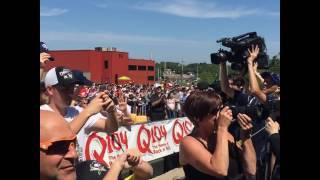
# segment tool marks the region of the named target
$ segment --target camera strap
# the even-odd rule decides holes
[[[252,134],[250,134],[250,138],[251,138],[258,134],[267,127],[265,126],[263,127],[254,133]]]
[[[266,128],[266,126],[263,127],[254,133],[249,135],[250,137],[250,139],[258,134]],[[239,146],[237,147],[241,147],[243,145],[243,141],[241,140],[239,140],[235,143]]]

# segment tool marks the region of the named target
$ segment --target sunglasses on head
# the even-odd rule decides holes
[[[63,138],[55,140],[40,142],[40,149],[48,154],[66,154],[69,150],[69,149],[71,145],[74,149],[76,146],[77,139],[75,134],[74,136],[65,138]]]

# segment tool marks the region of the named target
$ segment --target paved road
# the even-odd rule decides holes
[[[185,175],[183,170],[181,166],[181,168],[177,168],[173,169],[170,171],[168,171],[168,172],[156,177],[150,180],[183,180]]]

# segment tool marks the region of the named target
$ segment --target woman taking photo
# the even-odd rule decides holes
[[[241,143],[237,143],[233,136],[228,132],[228,128],[232,120],[232,113],[229,107],[222,108],[222,104],[221,97],[217,94],[211,91],[199,91],[191,94],[187,99],[184,105],[184,111],[189,119],[193,122],[194,128],[192,132],[182,140],[180,144],[179,161],[183,167],[185,174],[187,180],[202,179],[200,180],[229,179],[255,179],[256,167],[256,154],[251,140],[249,134],[252,127],[251,118],[244,114],[238,114],[237,119],[238,122],[241,127]]]

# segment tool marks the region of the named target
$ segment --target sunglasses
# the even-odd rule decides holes
[[[63,138],[55,140],[40,142],[40,149],[48,154],[66,154],[69,150],[69,149],[71,145],[74,149],[76,147],[77,139],[75,134],[74,136],[66,138]]]

